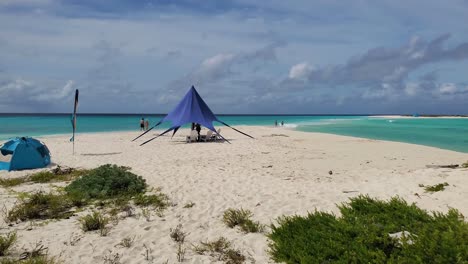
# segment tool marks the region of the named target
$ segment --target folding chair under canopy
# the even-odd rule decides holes
[[[140,144],[143,145],[173,130],[173,137],[178,129],[182,126],[189,123],[197,123],[207,128],[220,136],[220,137],[228,142],[224,137],[218,134],[213,125],[214,120],[215,121],[227,126],[240,133],[253,139],[253,137],[230,126],[217,118],[197,92],[193,85],[176,107],[155,125],[134,139],[132,140],[134,141],[141,137],[159,125],[164,122],[171,122],[171,127],[160,134]]]

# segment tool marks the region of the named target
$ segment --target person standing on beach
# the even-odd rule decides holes
[[[149,127],[149,121],[147,118],[144,123],[144,130],[147,131]]]
[[[279,126],[278,125],[278,123],[276,119],[275,121],[275,127]]]
[[[140,121],[140,130],[144,130],[144,125],[145,121],[144,123],[144,118],[142,117]]]
[[[195,128],[196,126],[196,130],[198,134],[198,137],[197,141],[200,141],[200,134],[201,128],[200,124],[196,123]]]
[[[281,126],[284,126],[284,121],[281,121]]]

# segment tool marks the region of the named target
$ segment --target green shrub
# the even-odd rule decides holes
[[[429,186],[424,187],[425,191],[428,192],[436,192],[445,190],[445,187],[450,185],[446,182],[442,183],[440,183],[435,185]]]
[[[221,237],[216,240],[211,241],[203,242],[199,245],[195,245],[193,250],[198,254],[202,255],[206,253],[214,257],[218,259],[216,260],[222,261],[228,264],[240,264],[245,262],[246,258],[240,251],[231,247],[231,243],[224,237]]]
[[[245,210],[241,208],[242,209],[229,209],[224,212],[223,217],[223,221],[228,227],[233,228],[236,226],[240,226],[241,230],[247,233],[253,232],[263,232],[264,228],[265,227],[258,222],[255,222],[250,219],[253,215],[249,210]]]
[[[69,217],[72,213],[68,210],[72,207],[71,201],[64,195],[58,195],[51,193],[45,193],[41,191],[29,195],[29,197],[21,200],[19,204],[15,205],[8,213],[7,219],[10,221],[15,221],[20,220],[22,221],[34,219],[57,219]]]
[[[342,215],[339,219],[333,214],[317,211],[306,216],[293,216],[281,217],[278,221],[278,225],[272,225],[272,233],[268,235],[271,241],[270,248],[272,259],[278,262],[293,263],[462,263],[468,261],[468,225],[461,214],[456,209],[450,209],[447,214],[437,213],[430,214],[414,205],[408,205],[403,199],[393,198],[388,201],[383,201],[370,198],[366,196],[357,196],[348,203],[338,206]],[[390,235],[400,232],[406,233],[399,239],[395,238]]]
[[[130,172],[128,167],[117,166],[115,165],[106,164],[90,171],[85,175],[75,180],[64,189],[76,201],[82,199],[86,200],[91,199],[107,199],[122,196],[130,196],[145,192],[146,187],[145,180],[140,176],[138,176]]]
[[[162,209],[163,209],[167,208],[168,204],[168,198],[165,194],[161,193],[157,193],[159,194],[144,195],[146,194],[139,194],[134,197],[134,201],[135,205],[147,207],[145,206],[151,206],[155,208]]]
[[[91,231],[100,230],[100,234],[103,236],[107,235],[107,231],[106,226],[109,222],[109,218],[108,218],[104,216],[100,213],[96,211],[93,212],[93,213],[80,218],[80,222],[82,226],[82,230],[86,232]]]
[[[5,235],[0,235],[0,256],[4,256],[7,255],[10,249],[17,241],[17,237],[16,232],[12,232]]]

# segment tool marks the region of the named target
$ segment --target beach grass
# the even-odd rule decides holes
[[[154,208],[163,209],[167,208],[169,204],[169,200],[167,196],[167,195],[164,194],[159,192],[155,194],[138,194],[133,198],[134,200],[135,205],[139,206],[146,207],[150,206]]]
[[[17,236],[16,232],[11,232],[4,235],[0,235],[0,256],[4,256],[8,254],[10,249],[14,246],[17,241]]]
[[[424,188],[426,192],[437,192],[445,190],[445,187],[450,185],[446,182],[442,183],[441,183],[430,186],[425,186]]]
[[[23,184],[23,183],[27,182],[27,177],[19,177],[15,178],[11,178],[7,179],[0,178],[0,186],[7,188],[8,187],[12,187]]]
[[[27,198],[21,199],[19,203],[14,206],[8,213],[7,218],[8,221],[22,221],[36,219],[57,219],[69,217],[72,213],[70,210],[72,206],[71,202],[66,195],[61,194],[47,193],[41,191],[33,193]]]
[[[208,254],[214,257],[219,261],[223,261],[224,263],[235,264],[240,264],[246,262],[246,257],[238,249],[234,249],[230,241],[223,237],[218,238],[218,239],[211,241],[202,242],[198,245],[194,245],[193,251],[199,255]]]
[[[64,263],[60,261],[55,257],[51,257],[47,255],[43,255],[45,256],[38,256],[25,259],[21,260],[8,258],[0,260],[0,264],[60,264]]]
[[[107,225],[108,224],[110,219],[99,212],[97,211],[93,211],[92,213],[82,217],[79,220],[81,224],[81,227],[84,232],[99,230],[101,236],[106,236],[108,232]]]
[[[341,218],[326,212],[316,211],[305,216],[284,216],[278,219],[278,225],[271,225],[272,231],[268,236],[271,241],[270,246],[270,253],[273,261],[288,263],[321,263],[326,262],[349,263],[456,263],[468,259],[468,225],[461,214],[456,209],[450,209],[447,214],[439,213],[430,213],[397,197],[392,198],[388,201],[380,200],[361,195],[355,198],[351,198],[350,202],[338,206],[341,213]]]
[[[224,212],[223,217],[223,221],[228,227],[233,228],[238,226],[246,233],[256,233],[264,231],[264,226],[258,222],[251,219],[253,215],[250,210],[238,209],[234,209],[230,208]]]
[[[74,179],[86,173],[89,170],[69,168],[63,168],[58,166],[50,171],[48,170],[42,171],[25,176],[7,179],[0,179],[0,186],[5,187],[12,187],[20,185],[26,183],[30,182],[35,183],[45,183],[52,182],[69,181]]]

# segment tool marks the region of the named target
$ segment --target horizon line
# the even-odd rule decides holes
[[[259,114],[253,113],[251,114],[215,114],[221,116],[388,116],[416,116],[414,117],[421,116],[453,116],[468,117],[468,114],[413,114],[406,114],[384,113],[370,113],[362,114],[364,113],[346,114],[310,114],[306,113],[292,114]],[[100,115],[119,116],[126,115],[130,116],[145,115],[154,115],[163,116],[168,114],[166,113],[93,113],[87,112],[85,113],[77,113],[77,115]],[[0,113],[0,116],[16,115],[21,116],[21,115],[28,116],[34,116],[57,115],[70,115],[73,113],[65,113],[61,112],[53,113],[28,113],[24,112],[16,113],[12,112],[10,113]]]

